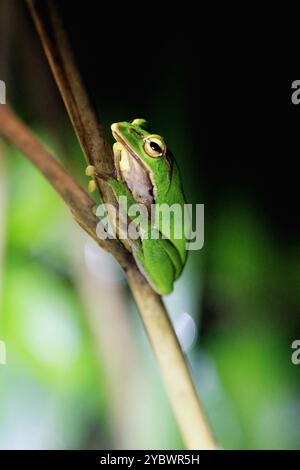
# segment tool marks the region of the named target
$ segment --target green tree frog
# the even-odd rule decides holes
[[[186,243],[189,222],[184,211],[185,200],[178,167],[163,138],[156,134],[151,134],[148,130],[148,123],[143,119],[135,119],[130,122],[122,122],[111,124],[112,133],[116,141],[113,147],[115,172],[113,176],[105,176],[106,180],[110,185],[117,199],[123,199],[119,196],[126,196],[127,200],[126,210],[128,218],[134,221],[134,217],[129,213],[128,208],[133,204],[141,204],[146,208],[147,218],[139,218],[140,235],[138,240],[129,240],[133,255],[140,270],[155,290],[162,295],[170,293],[173,289],[174,282],[180,275],[187,259]],[[152,226],[151,223],[150,212],[152,212]],[[93,175],[91,170],[86,174]]]

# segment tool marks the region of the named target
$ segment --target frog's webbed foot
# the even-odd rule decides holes
[[[86,175],[92,178],[89,182],[88,185],[88,191],[90,192],[94,192],[97,187],[97,185],[95,179],[96,177],[102,179],[106,181],[111,178],[116,178],[116,176],[115,171],[109,172],[101,171],[97,171],[94,165],[88,165],[85,172]]]

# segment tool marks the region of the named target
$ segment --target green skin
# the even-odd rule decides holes
[[[151,134],[147,131],[147,122],[141,119],[130,122],[115,123],[111,126],[113,135],[118,143],[114,145],[115,167],[116,177],[109,177],[108,181],[117,198],[121,196],[127,196],[127,206],[138,203],[144,203],[148,210],[154,204],[166,204],[170,206],[177,203],[182,207],[186,202],[182,189],[178,166],[169,152],[163,139],[159,136]],[[180,239],[175,239],[173,231],[174,223],[174,216],[173,212],[168,225],[165,218],[159,217],[156,210],[155,215],[155,224],[160,235],[159,239],[147,239],[143,233],[149,233],[151,227],[148,219],[138,221],[142,229],[139,241],[130,241],[134,257],[139,268],[158,294],[165,295],[173,291],[174,282],[180,275],[187,259],[186,242],[184,227],[182,231],[183,235]],[[162,154],[158,156],[149,155],[149,145],[154,145],[151,136],[160,144]],[[147,142],[148,148],[148,154],[145,150]]]

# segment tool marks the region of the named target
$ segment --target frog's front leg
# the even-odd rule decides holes
[[[122,174],[130,169],[130,165],[127,153],[122,144],[115,142],[113,146],[114,162],[114,170],[111,172],[107,172],[96,170],[96,167],[92,165],[88,165],[86,169],[86,175],[92,178],[88,185],[88,192],[94,192],[97,186],[96,184],[95,177],[101,178],[107,181],[112,178],[118,181],[124,181]]]
[[[114,165],[117,179],[120,180],[121,178],[120,164],[121,160],[122,151],[123,147],[119,142],[115,142],[113,146],[114,161]]]
[[[105,180],[106,181],[110,179],[108,178],[113,178],[117,177],[115,171],[110,172],[100,171],[100,172],[96,170],[96,167],[92,165],[88,165],[86,168],[85,174],[90,177],[93,178],[89,181],[88,186],[88,191],[90,192],[94,192],[97,187],[96,180],[95,182],[95,177],[97,177]]]

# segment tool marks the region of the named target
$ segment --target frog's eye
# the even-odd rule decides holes
[[[165,150],[165,144],[162,139],[158,136],[151,136],[150,134],[145,142],[144,147],[145,152],[150,156],[156,158],[161,157],[163,154]]]

